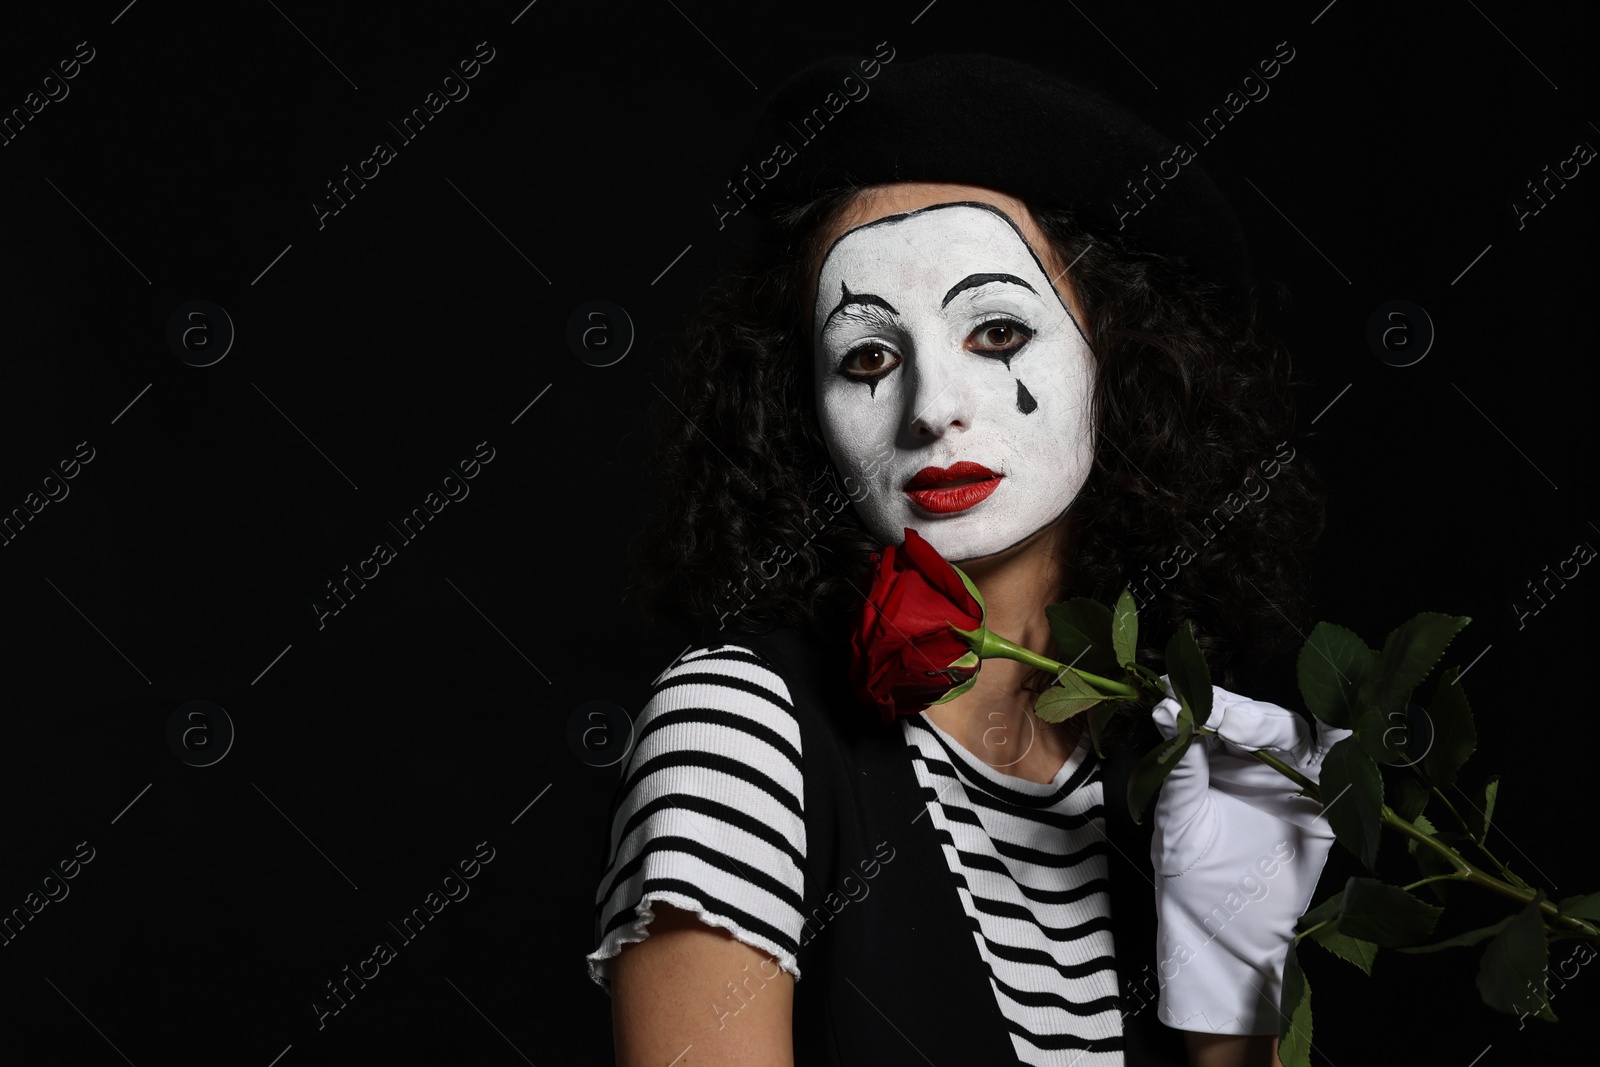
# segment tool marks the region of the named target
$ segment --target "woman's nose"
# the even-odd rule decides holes
[[[965,430],[970,428],[973,414],[970,368],[962,365],[971,355],[962,350],[947,350],[949,344],[918,345],[913,355],[910,378],[913,386],[907,393],[908,410],[906,424],[915,439],[935,439],[952,429]]]

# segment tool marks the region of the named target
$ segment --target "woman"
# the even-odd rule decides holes
[[[1169,700],[1098,761],[1072,719],[1052,727],[1033,716],[1032,699],[1052,679],[1007,660],[988,660],[966,694],[885,725],[851,682],[850,635],[861,614],[874,554],[913,530],[979,585],[993,630],[1048,655],[1054,650],[1043,607],[1082,594],[1107,602],[1128,584],[1142,600],[1141,659],[1154,665],[1177,620],[1192,621],[1216,679],[1231,687],[1234,667],[1296,643],[1305,554],[1321,527],[1320,490],[1288,448],[1287,359],[1258,328],[1237,223],[1198,167],[1135,203],[1121,186],[1176,146],[1099,97],[1017,63],[972,55],[901,63],[831,59],[806,70],[774,97],[759,138],[782,169],[747,192],[766,222],[750,262],[712,294],[680,363],[661,435],[664,506],[640,542],[643,585],[654,606],[701,638],[656,681],[618,792],[590,973],[613,993],[618,1063],[1272,1063],[1282,956],[1332,839],[1316,810],[1228,745],[1191,746],[1142,830],[1130,822],[1121,796],[1130,760],[1175,726]],[[1218,689],[1209,725],[1246,747],[1275,747],[1313,777],[1332,738],[1285,710]],[[814,144],[790,145],[820,101],[832,116]]]

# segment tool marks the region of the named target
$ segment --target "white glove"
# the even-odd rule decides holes
[[[1219,737],[1196,737],[1163,784],[1157,801],[1151,855],[1156,877],[1159,1019],[1173,1028],[1223,1034],[1276,1034],[1281,1018],[1278,1008],[1283,968],[1297,919],[1306,911],[1334,836],[1318,802],[1299,795],[1295,783],[1247,753],[1265,748],[1315,782],[1328,749],[1351,732],[1307,720],[1277,705],[1255,701],[1213,686],[1212,711],[1205,725]],[[1153,708],[1154,721],[1165,738],[1176,734],[1179,704],[1169,696]]]

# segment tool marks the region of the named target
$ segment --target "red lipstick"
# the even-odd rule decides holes
[[[960,461],[947,468],[928,466],[917,472],[904,486],[905,493],[917,506],[930,513],[942,514],[957,513],[971,508],[987,498],[997,487],[1002,476],[979,464],[967,461]]]

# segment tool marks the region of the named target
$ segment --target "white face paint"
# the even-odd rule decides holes
[[[948,203],[890,216],[849,231],[833,244],[819,274],[813,336],[818,407],[829,453],[867,528],[885,544],[899,544],[909,526],[953,563],[995,554],[1026,539],[1058,518],[1073,501],[1090,474],[1094,442],[1090,416],[1093,363],[1090,348],[1033,250],[1008,217],[987,204]],[[921,493],[912,479],[927,468],[949,468],[958,463],[976,464],[999,477],[958,469]]]

